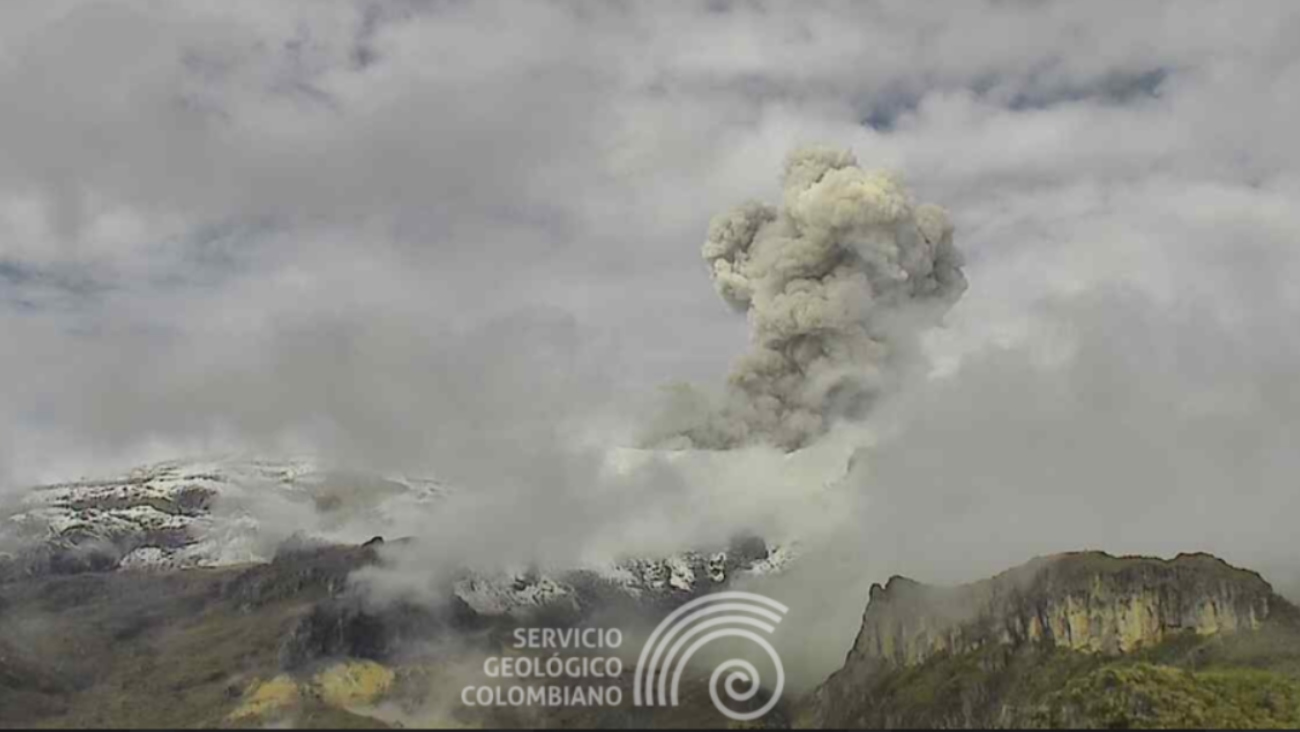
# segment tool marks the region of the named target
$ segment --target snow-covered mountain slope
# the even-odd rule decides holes
[[[190,567],[268,561],[280,544],[293,535],[323,541],[358,543],[380,533],[404,512],[443,499],[447,490],[435,480],[396,475],[375,475],[325,470],[306,458],[275,460],[224,457],[204,460],[174,460],[141,467],[118,477],[39,486],[29,491],[0,520],[0,546],[38,566],[50,564],[55,571],[120,567]]]
[[[201,460],[173,460],[140,467],[118,477],[38,486],[25,493],[0,519],[0,577],[46,573],[210,567],[272,561],[278,552],[325,543],[360,544],[376,536],[399,537],[419,512],[437,511],[456,492],[434,479],[324,469],[311,458],[271,459],[221,457]],[[743,576],[780,571],[793,555],[791,546],[771,550],[761,539],[753,537],[723,540],[716,545],[661,557],[639,558],[542,574],[526,568],[461,573],[452,592],[481,616],[510,614],[562,602],[574,602],[598,589],[645,601],[701,594]]]
[[[675,605],[686,599],[720,589],[740,579],[782,572],[796,556],[790,546],[771,547],[756,537],[733,539],[726,547],[710,552],[686,551],[664,557],[627,560],[607,565],[562,571],[551,574],[532,572],[467,573],[454,584],[454,594],[479,616],[518,615],[540,607],[570,604],[580,608],[610,591],[636,603]]]

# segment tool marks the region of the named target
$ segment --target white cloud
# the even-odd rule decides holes
[[[853,148],[864,166],[900,168],[918,195],[951,211],[971,286],[940,338],[953,379],[899,420],[924,436],[943,417],[938,442],[977,431],[973,452],[996,480],[965,491],[947,468],[915,472],[951,482],[897,487],[920,503],[894,502],[895,525],[941,542],[931,503],[953,494],[947,515],[995,522],[1008,505],[1023,507],[986,565],[1050,543],[1036,522],[1057,520],[1078,495],[1127,465],[1150,486],[1177,479],[1105,429],[1107,403],[1052,402],[1095,368],[1140,391],[1218,411],[1262,388],[1220,424],[1237,430],[1284,429],[1295,405],[1283,377],[1296,369],[1296,291],[1300,146],[1289,122],[1298,117],[1300,9],[1286,1],[1248,3],[736,4],[724,13],[702,4],[578,5],[536,3],[131,5],[51,4],[0,7],[0,385],[0,464],[14,484],[154,450],[161,439],[186,450],[220,438],[265,446],[306,441],[361,461],[410,463],[464,457],[453,469],[472,476],[484,445],[546,433],[550,410],[577,417],[623,393],[674,379],[715,380],[745,346],[745,326],[716,301],[698,253],[711,215],[747,198],[774,199],[780,162],[789,148],[812,142]],[[1187,449],[1225,466],[1242,453],[1262,460],[1253,472],[1206,471],[1189,485],[1204,513],[1175,512],[1180,530],[1158,535],[1191,543],[1195,529],[1228,552],[1281,510],[1284,452],[1254,453],[1210,427],[1186,445],[1167,431],[1183,422],[1150,410],[1135,423],[1158,431],[1160,455]],[[1016,459],[1026,433],[1042,434],[1051,454],[1083,476],[1043,488],[1056,474]],[[1074,464],[1071,440],[1116,452]],[[1045,377],[1022,362],[1047,351],[1059,370]],[[1145,507],[1105,537],[1144,531]],[[1133,492],[1149,502],[1176,494],[1139,485]],[[1121,504],[1102,501],[1095,515],[1113,521]],[[1186,313],[1224,321],[1199,331]],[[1078,328],[1086,334],[1077,352],[1063,346]]]

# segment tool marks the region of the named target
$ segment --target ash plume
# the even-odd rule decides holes
[[[916,204],[896,173],[859,168],[852,151],[812,146],[793,151],[785,160],[782,207],[751,201],[713,218],[702,251],[718,293],[734,309],[748,314],[751,348],[734,364],[722,402],[711,404],[690,386],[678,385],[649,433],[647,442],[658,447],[729,449],[748,444],[767,444],[789,451],[799,449],[825,432],[836,418],[859,418],[889,382],[891,372],[919,329],[935,322],[967,289],[960,254],[953,246],[953,227],[945,210],[933,204]]]

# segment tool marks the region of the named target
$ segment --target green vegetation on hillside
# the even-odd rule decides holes
[[[867,728],[913,727],[1156,728],[1197,727],[1224,728],[1300,728],[1300,632],[1287,621],[1269,623],[1257,631],[1206,637],[1189,633],[1142,652],[1120,657],[1042,646],[1011,647],[991,645],[967,653],[939,655],[913,667],[881,670],[862,691],[859,715],[846,723]]]
[[[1241,668],[1198,672],[1173,667],[1139,662],[1110,664],[1069,681],[1063,688],[1046,696],[1032,716],[1032,726],[1122,729],[1179,728],[1260,729],[1300,728],[1300,680],[1275,672]]]

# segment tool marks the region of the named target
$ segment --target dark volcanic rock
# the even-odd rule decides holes
[[[298,622],[280,647],[280,666],[286,670],[294,671],[308,666],[321,659],[350,657],[389,662],[418,647],[423,642],[434,640],[450,630],[462,630],[468,619],[453,605],[437,609],[405,602],[396,602],[380,607],[369,607],[358,595],[345,595],[317,603],[309,613]]]

